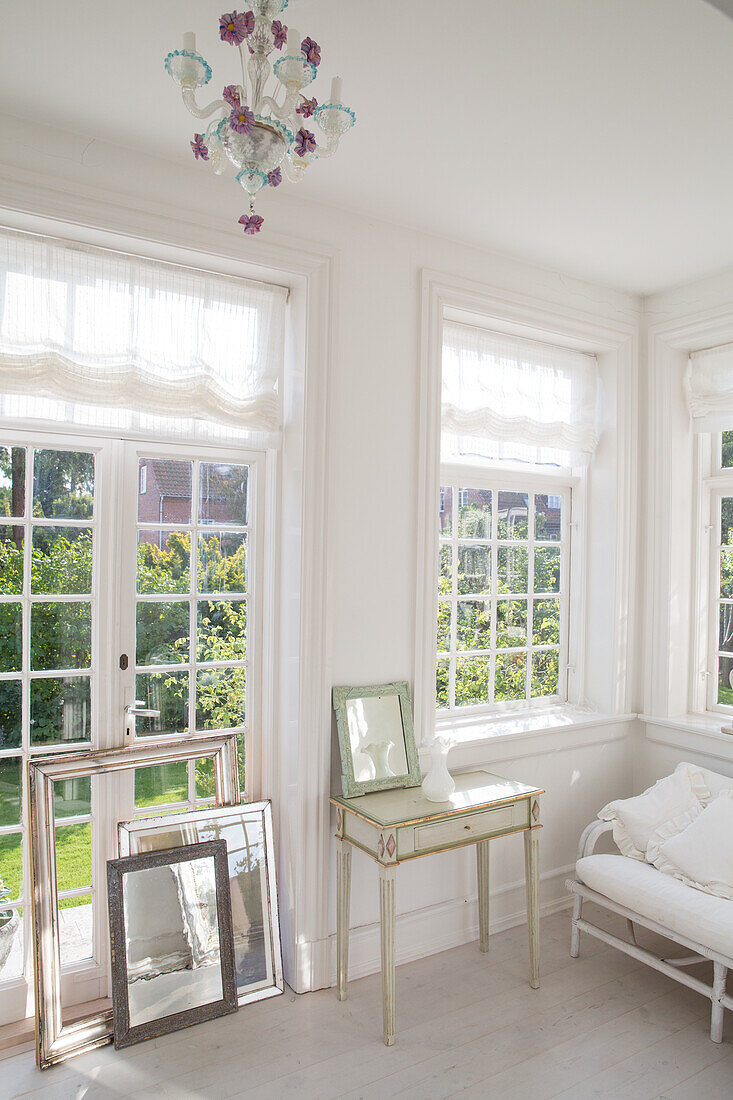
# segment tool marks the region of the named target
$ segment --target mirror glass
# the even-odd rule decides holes
[[[129,1017],[131,1027],[221,1000],[223,995],[214,857],[210,856],[127,872],[123,876],[123,899],[125,924]]]
[[[380,696],[353,698],[346,700],[346,708],[355,782],[363,782],[407,775],[408,769],[405,741],[399,697],[394,694]]]

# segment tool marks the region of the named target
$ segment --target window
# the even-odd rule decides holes
[[[494,713],[566,701],[569,654],[572,496],[595,445],[596,366],[594,357],[447,321],[443,341],[441,469],[435,697],[438,720],[470,713]]]
[[[706,679],[708,683],[706,705],[708,710],[733,712],[733,430],[713,435],[716,457],[713,466],[712,476],[708,479],[710,519],[708,526],[711,544],[708,649]]]
[[[10,955],[0,967],[0,1025],[22,1017],[32,1002],[26,780],[29,761],[39,754],[123,744],[126,737],[179,737],[210,730],[232,730],[238,735],[242,796],[252,791],[250,731],[263,728],[262,700],[264,515],[276,512],[273,488],[279,438],[285,289],[0,231],[0,621],[0,874],[6,891],[0,912],[13,912],[17,927]],[[210,762],[193,761],[61,784],[55,795],[63,1006],[97,998],[106,982],[108,937],[102,904],[105,860],[114,855],[114,823],[122,818],[190,808],[214,798],[214,776]],[[124,723],[125,707],[133,704],[156,713]],[[30,431],[28,421],[50,425]]]

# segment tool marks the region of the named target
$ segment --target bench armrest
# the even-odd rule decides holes
[[[579,842],[578,855],[578,859],[593,854],[598,839],[605,833],[612,831],[613,827],[613,822],[596,819],[588,825],[582,834]]]

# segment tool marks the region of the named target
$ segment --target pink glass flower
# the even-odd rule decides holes
[[[296,135],[295,144],[295,151],[300,157],[304,157],[308,153],[316,149],[316,142],[314,134],[302,127]]]
[[[274,44],[276,48],[281,50],[287,41],[287,26],[284,26],[280,20],[274,20],[272,23],[271,28],[274,38]]]
[[[311,100],[304,99],[296,109],[296,112],[306,118],[311,117],[318,105],[318,102],[316,98],[309,99]]]
[[[317,67],[320,65],[321,59],[320,46],[308,36],[301,43],[301,50],[305,55],[306,59]]]
[[[209,158],[209,152],[207,147],[204,143],[204,135],[200,133],[194,135],[194,141],[190,142],[191,147],[193,151],[195,159],[202,159],[207,162]]]
[[[267,178],[267,182],[270,187],[276,187],[280,185],[282,181],[282,176],[280,167],[277,167],[268,174]]]
[[[236,85],[230,84],[223,89],[223,99],[233,108],[240,106],[240,97],[238,88]]]
[[[249,215],[242,215],[239,219],[239,223],[243,225],[243,230],[245,234],[253,235],[260,232],[264,221],[262,217],[253,213]]]
[[[255,122],[254,114],[246,105],[238,104],[233,109],[230,115],[229,122],[231,129],[240,134],[250,134],[254,128]]]
[[[239,46],[254,29],[255,23],[253,12],[240,13],[234,11],[220,15],[220,37],[222,41]]]

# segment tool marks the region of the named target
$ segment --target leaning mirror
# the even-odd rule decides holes
[[[414,737],[409,689],[407,681],[364,687],[334,687],[333,701],[337,724],[342,767],[342,792],[347,797],[384,789],[418,786],[421,781],[417,752]]]
[[[115,1047],[120,1048],[229,1013],[237,1008],[227,849],[223,839],[108,861],[107,874]]]

